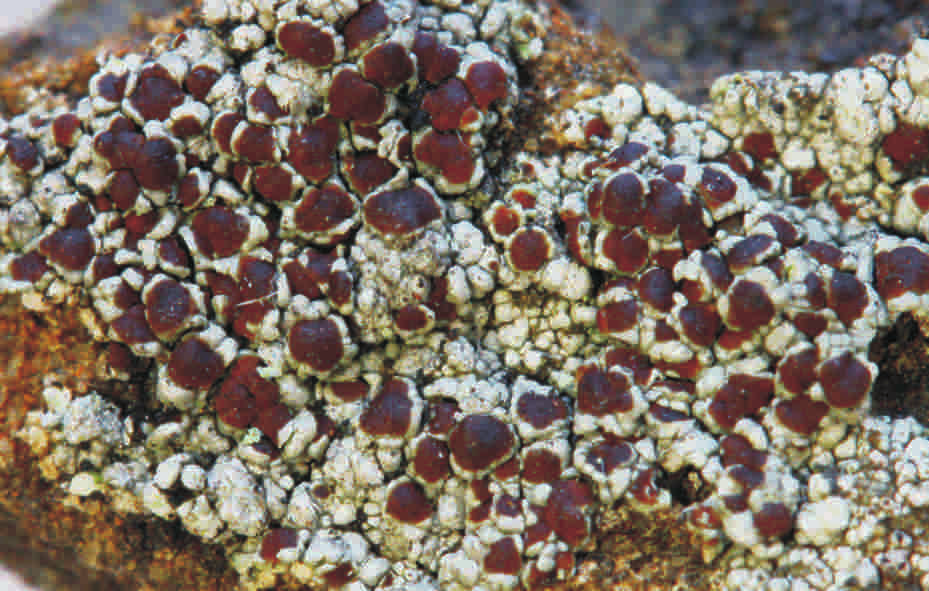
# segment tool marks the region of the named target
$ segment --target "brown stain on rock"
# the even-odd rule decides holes
[[[572,17],[555,3],[549,2],[551,25],[542,35],[545,45],[542,55],[536,60],[528,64],[521,73],[521,87],[519,110],[521,120],[511,139],[512,145],[524,150],[551,153],[569,147],[559,136],[553,125],[556,114],[570,108],[579,101],[607,93],[617,84],[623,82],[640,84],[644,81],[633,58],[622,50],[618,41],[608,29],[595,33],[578,28]]]
[[[15,32],[0,38],[0,113],[7,116],[21,113],[29,107],[30,96],[35,89],[46,89],[52,95],[60,95],[63,100],[76,99],[87,94],[89,78],[97,71],[96,55],[102,51],[118,55],[146,49],[148,42],[158,34],[174,34],[195,23],[199,0],[158,0],[151,2],[136,0],[63,0],[46,19],[40,20],[30,29]]]
[[[163,589],[231,589],[238,579],[229,567],[220,546],[207,544],[183,530],[178,524],[135,515],[123,516],[111,509],[109,501],[97,495],[82,499],[67,495],[57,485],[44,481],[29,447],[13,435],[21,428],[27,412],[40,408],[39,396],[47,380],[83,393],[92,387],[102,347],[93,345],[74,314],[57,308],[41,315],[23,310],[12,297],[0,298],[0,533],[0,562],[17,569],[28,581],[45,589],[90,590]]]

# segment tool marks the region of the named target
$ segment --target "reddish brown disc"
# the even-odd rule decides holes
[[[796,314],[793,319],[794,324],[798,330],[810,338],[814,339],[825,331],[828,326],[828,321],[822,314],[802,312]]]
[[[604,167],[613,170],[628,166],[639,160],[648,153],[649,148],[644,144],[635,141],[631,141],[624,144],[620,147],[613,150],[608,156]]]
[[[819,369],[819,378],[827,401],[832,407],[841,408],[851,408],[861,403],[869,393],[872,382],[872,376],[867,366],[856,358],[851,352],[847,352],[823,362]]]
[[[675,285],[672,274],[669,270],[662,268],[653,268],[644,273],[639,279],[637,285],[637,290],[640,298],[653,308],[662,312],[669,312],[673,304],[673,296],[675,289]]]
[[[869,302],[867,290],[862,282],[850,273],[835,271],[829,285],[827,304],[845,325],[850,325],[856,320],[862,317]]]
[[[584,128],[585,135],[585,139],[589,141],[591,138],[596,137],[602,139],[608,139],[612,134],[612,129],[601,117],[595,117],[587,122]]]
[[[776,233],[777,239],[784,247],[793,247],[800,244],[800,233],[794,225],[779,215],[773,214],[766,214],[760,218],[760,221],[769,223],[774,229]]]
[[[669,182],[662,178],[656,178],[649,181],[649,191],[646,197],[646,207],[642,224],[649,233],[664,236],[672,234],[679,226],[690,218],[690,222],[696,217],[685,199],[683,192],[673,183]]]
[[[426,93],[422,102],[422,109],[430,115],[432,126],[439,131],[452,131],[474,121],[474,112],[470,114],[470,122],[466,118],[469,109],[473,109],[472,98],[463,82],[456,78],[452,78],[433,90]]]
[[[911,196],[914,203],[922,212],[929,211],[929,184],[922,184],[915,188],[912,192]]]
[[[491,222],[495,233],[501,236],[506,236],[512,234],[519,226],[520,219],[518,214],[511,209],[504,206],[495,208]]]
[[[219,72],[209,66],[199,65],[191,69],[188,73],[185,79],[185,86],[188,92],[198,101],[203,102],[216,82],[221,76]]]
[[[173,279],[166,279],[158,282],[146,295],[145,302],[146,317],[153,332],[160,336],[168,338],[181,328],[189,316],[196,311],[194,303],[186,288]]]
[[[130,345],[150,342],[156,339],[149,326],[145,318],[145,313],[143,305],[136,305],[129,308],[124,314],[113,321],[111,325],[113,330],[118,338],[124,343]]]
[[[752,469],[758,471],[762,470],[767,460],[767,453],[755,449],[747,438],[739,434],[734,434],[723,437],[720,441],[720,447],[722,454],[723,467],[727,467],[741,465]]]
[[[365,5],[347,21],[342,32],[345,39],[347,49],[351,51],[375,37],[390,24],[385,9],[381,3],[376,0]]]
[[[367,151],[347,155],[343,160],[343,169],[351,187],[357,194],[364,195],[390,180],[395,174],[397,169],[388,159],[380,157],[376,151]]]
[[[402,235],[409,234],[440,218],[442,213],[439,205],[431,193],[418,186],[414,186],[406,189],[382,192],[371,195],[365,200],[363,208],[366,222],[383,234],[394,235]]]
[[[300,59],[315,67],[324,67],[330,65],[335,60],[336,45],[335,40],[331,34],[306,21],[292,21],[286,23],[278,29],[277,36],[278,44],[289,56]]]
[[[344,349],[341,332],[337,323],[331,318],[321,318],[323,319],[303,320],[297,323],[291,328],[288,339],[290,353],[296,361],[307,364],[314,370],[322,373],[330,371],[335,368],[344,356]]]
[[[172,142],[165,138],[156,138],[145,140],[132,169],[139,184],[142,188],[157,191],[169,191],[173,186],[180,172],[180,168],[176,158],[177,153]]]
[[[727,289],[733,281],[733,276],[725,262],[722,258],[713,253],[702,253],[701,264],[716,287],[723,290]]]
[[[753,522],[761,537],[779,537],[788,533],[793,527],[793,516],[789,509],[782,503],[765,503],[758,512],[753,513]]]
[[[456,423],[456,414],[459,410],[456,402],[452,401],[439,401],[430,403],[428,408],[429,412],[429,417],[427,425],[427,432],[438,435],[443,435],[449,433]]]
[[[727,255],[726,259],[729,269],[736,273],[741,273],[754,266],[761,264],[767,256],[774,251],[776,242],[774,238],[762,234],[758,234],[743,239],[736,243]]]
[[[875,287],[878,293],[886,300],[898,297],[908,292],[923,294],[929,291],[929,256],[921,250],[913,246],[901,246],[888,251],[878,253],[875,258]]]
[[[436,483],[448,478],[450,474],[449,453],[447,445],[442,441],[432,436],[428,436],[420,440],[416,446],[413,458],[413,468],[417,476],[429,483]]]
[[[405,381],[398,379],[392,379],[382,386],[380,391],[370,402],[359,419],[359,427],[368,434],[374,436],[402,437],[409,431],[412,420],[412,415],[414,404],[409,395],[409,387]]]
[[[499,481],[505,481],[518,476],[520,469],[520,462],[518,457],[515,456],[504,462],[494,469],[493,474],[495,479]]]
[[[604,220],[618,227],[630,227],[640,224],[645,207],[644,197],[645,193],[642,183],[635,174],[627,172],[615,175],[608,180],[603,189],[600,211]]]
[[[808,196],[829,179],[824,172],[818,168],[813,168],[802,172],[796,171],[792,173],[791,196]]]
[[[760,163],[766,160],[777,156],[777,152],[772,134],[765,132],[754,132],[746,135],[742,141],[742,150]]]
[[[220,378],[225,367],[222,358],[198,337],[187,337],[172,352],[168,365],[168,375],[174,383],[184,388],[192,390],[200,390],[208,388]]]
[[[698,187],[698,191],[704,199],[709,208],[714,209],[732,200],[735,196],[737,191],[737,187],[735,183],[728,175],[717,169],[710,167],[705,167],[703,173],[702,177]]]
[[[340,119],[353,120],[362,123],[375,123],[382,118],[387,104],[384,92],[373,84],[367,81],[354,70],[342,69],[334,76],[329,90],[328,103],[329,107],[328,112],[330,116]]]
[[[321,297],[323,293],[322,288],[329,279],[331,265],[336,259],[329,255],[312,253],[316,256],[311,257],[306,266],[295,260],[291,261],[284,265],[284,271],[287,277],[291,290],[296,294],[302,295],[311,300]]]
[[[454,427],[449,436],[449,445],[452,455],[456,462],[463,470],[471,472],[479,472],[508,457],[512,450],[515,443],[515,437],[507,425],[495,417],[485,414],[473,414],[467,416]]]
[[[634,327],[638,319],[638,303],[631,299],[607,304],[598,309],[596,317],[598,330],[604,334],[624,332]]]
[[[113,370],[123,372],[132,372],[145,367],[136,356],[132,354],[131,350],[126,346],[120,343],[113,342],[107,345],[107,363]]]
[[[528,450],[524,457],[521,475],[528,483],[542,483],[553,482],[557,480],[561,477],[562,469],[562,463],[558,456],[546,449],[538,448]]]
[[[12,278],[16,281],[27,281],[31,283],[36,283],[45,273],[49,268],[44,257],[35,251],[19,256],[12,260],[10,264],[10,271]]]
[[[511,537],[505,537],[491,544],[488,554],[484,557],[484,570],[489,573],[508,575],[518,575],[522,567],[522,558],[514,539]]]
[[[655,505],[660,498],[660,490],[655,481],[656,472],[654,468],[648,468],[639,472],[630,487],[629,491],[638,502],[647,505]]]
[[[112,73],[108,73],[100,77],[96,82],[96,90],[100,96],[111,102],[118,102],[123,98],[128,77],[128,73],[118,76]]]
[[[567,418],[567,408],[562,400],[556,396],[545,395],[532,392],[528,392],[521,395],[516,403],[517,415],[537,430],[545,429],[559,420]]]
[[[727,473],[730,478],[742,486],[743,491],[748,492],[757,488],[763,484],[765,477],[763,472],[744,465],[736,465],[728,468]]]
[[[812,435],[816,430],[830,408],[825,402],[812,400],[807,395],[800,395],[788,400],[779,401],[775,407],[775,412],[778,419],[784,426],[793,431],[805,435]]]
[[[281,550],[289,548],[295,548],[298,544],[298,536],[297,531],[291,528],[277,528],[269,531],[262,540],[260,551],[260,555],[265,561],[277,562],[277,555]]]
[[[338,565],[322,574],[323,581],[325,582],[325,588],[330,589],[340,589],[356,579],[357,575],[352,565],[348,563],[342,563]]]
[[[243,216],[224,206],[214,206],[197,213],[192,222],[192,228],[198,249],[205,255],[211,258],[222,258],[231,256],[237,253],[247,237],[249,229],[248,220]]]
[[[274,135],[273,128],[265,126],[247,123],[237,126],[235,137],[231,146],[236,154],[250,162],[267,162],[275,160],[275,151],[276,141]]]
[[[324,116],[313,121],[310,125],[299,128],[290,135],[288,142],[288,161],[298,173],[310,180],[317,182],[321,182],[330,176],[333,166],[333,159],[340,134],[339,122],[331,117]]]
[[[412,332],[421,330],[427,327],[430,321],[430,315],[428,310],[425,306],[418,304],[410,304],[405,306],[396,312],[394,318],[395,325],[400,331]]]
[[[367,396],[369,391],[369,386],[363,379],[352,380],[336,382],[330,382],[328,385],[331,391],[340,401],[348,403],[361,400]]]
[[[777,374],[780,382],[786,390],[793,394],[802,394],[816,381],[817,377],[816,369],[819,362],[818,352],[814,346],[790,355],[782,359],[777,368]]]
[[[774,304],[768,296],[763,286],[755,282],[746,280],[739,280],[733,287],[729,295],[729,307],[726,321],[730,325],[740,331],[751,331],[766,325],[773,319],[775,312]]]
[[[629,392],[629,380],[621,373],[614,371],[603,371],[596,367],[586,366],[578,370],[577,403],[578,411],[600,417],[619,412],[626,412],[632,409],[634,404],[634,398]]]
[[[79,271],[84,269],[91,261],[95,253],[95,242],[89,231],[83,228],[61,228],[42,239],[39,245],[39,251],[51,261],[70,271]]]
[[[710,303],[699,303],[685,305],[680,311],[679,318],[685,336],[694,344],[703,347],[709,347],[714,344],[722,324],[721,320],[714,305]]]
[[[520,271],[529,272],[537,271],[551,258],[551,241],[548,235],[544,231],[534,228],[518,230],[510,243],[508,253],[514,268]]]
[[[365,78],[387,89],[393,89],[401,85],[411,78],[416,72],[416,68],[407,49],[398,43],[391,41],[376,46],[366,53],[363,60],[363,71]]]
[[[386,513],[395,519],[403,523],[414,524],[423,522],[432,515],[433,507],[419,485],[413,482],[403,482],[391,488],[386,505]]]
[[[655,338],[657,342],[664,342],[677,340],[678,336],[677,332],[663,319],[659,319],[655,325]]]
[[[552,483],[552,488],[541,516],[548,526],[564,541],[570,546],[574,547],[579,545],[589,536],[589,528],[587,519],[583,511],[583,507],[591,505],[594,499],[591,491],[585,483],[574,480],[563,480]]]
[[[929,159],[929,130],[907,123],[899,123],[897,128],[885,137],[882,143],[883,150],[892,160],[895,168],[902,170],[921,163]]]
[[[613,229],[605,237],[602,244],[603,255],[615,265],[617,272],[625,274],[631,274],[641,270],[649,261],[649,249],[647,240],[637,228],[627,232],[617,229]]]
[[[325,232],[335,228],[355,214],[356,203],[346,191],[335,185],[330,184],[320,189],[312,188],[305,192],[295,211],[295,222],[297,229],[303,232]]]
[[[625,465],[633,459],[635,454],[632,447],[627,442],[619,442],[601,441],[590,448],[585,458],[585,462],[601,473],[607,475],[617,468]]]
[[[465,184],[470,181],[476,168],[476,164],[466,140],[468,136],[457,133],[444,133],[429,129],[416,143],[413,151],[416,160],[424,164],[438,169],[440,173],[450,184]]]
[[[803,245],[802,250],[821,263],[837,269],[840,265],[844,256],[842,251],[834,245],[819,241],[811,240]]]
[[[272,297],[275,287],[275,280],[277,276],[277,270],[274,264],[254,257],[244,257],[239,260],[238,276],[238,295],[241,301],[236,304],[233,315],[233,326],[236,333],[250,339],[254,334],[250,327],[260,324],[268,312],[273,308]]]
[[[460,62],[460,56],[457,50],[439,43],[434,34],[423,32],[417,32],[414,39],[413,52],[417,58],[418,71],[420,79],[436,84],[456,73]]]
[[[190,173],[183,178],[179,184],[176,196],[179,203],[186,208],[191,208],[197,205],[205,196],[201,189],[198,177],[195,173]]]
[[[734,374],[729,377],[723,387],[718,390],[711,403],[709,409],[710,413],[719,425],[727,430],[733,428],[740,418],[753,415],[770,401],[773,395],[774,384],[772,378],[754,376],[746,374]]]
[[[275,96],[266,85],[262,85],[250,93],[248,97],[248,102],[255,110],[264,114],[272,121],[287,115],[288,112],[286,108],[282,108]]]
[[[535,544],[548,540],[553,532],[551,528],[544,521],[540,520],[527,528],[524,540],[527,548],[531,547]]]
[[[255,168],[255,178],[254,180],[255,190],[264,198],[274,202],[279,202],[289,200],[293,193],[293,175],[281,166],[259,166]]]
[[[226,380],[213,401],[213,406],[219,419],[224,423],[234,428],[244,429],[251,425],[257,416],[258,411],[257,404],[254,398],[248,391],[245,386],[233,380]]]
[[[482,61],[470,65],[466,74],[465,82],[477,105],[482,111],[486,111],[493,101],[504,98],[507,92],[505,71],[496,61]]]
[[[55,118],[52,124],[53,137],[57,146],[67,148],[74,147],[77,138],[76,137],[81,127],[81,120],[75,115],[71,113],[65,113]]]
[[[259,412],[253,424],[277,446],[279,442],[278,432],[292,419],[292,415],[288,407],[280,403],[275,403],[264,409]]]
[[[154,120],[163,121],[167,119],[172,109],[182,103],[184,98],[184,93],[179,84],[175,81],[166,68],[157,63],[142,70],[139,76],[134,90],[129,98],[130,102],[145,120]]]

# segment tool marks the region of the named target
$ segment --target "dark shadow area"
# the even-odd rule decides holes
[[[929,342],[925,330],[925,325],[921,326],[910,314],[901,315],[894,325],[882,333],[873,341],[869,354],[869,359],[880,367],[880,373],[872,389],[872,414],[896,417],[912,416],[925,426],[929,423]]]

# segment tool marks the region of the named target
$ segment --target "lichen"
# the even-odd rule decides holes
[[[137,416],[97,393],[45,388],[45,410],[31,413],[19,435],[37,455],[45,478],[62,482],[75,497],[103,494],[121,511],[174,520],[196,537],[223,546],[244,588],[270,588],[281,574],[307,584],[355,589],[513,589],[569,579],[581,553],[597,543],[596,523],[617,505],[648,516],[678,504],[665,482],[689,473],[705,491],[683,514],[705,560],[716,564],[719,588],[812,586],[885,587],[907,580],[929,588],[929,562],[912,541],[921,509],[929,504],[929,432],[912,419],[884,420],[869,410],[878,368],[867,355],[878,334],[904,315],[925,316],[929,299],[929,41],[918,39],[905,57],[876,56],[865,66],[828,75],[747,72],[720,78],[706,107],[689,106],[655,84],[625,84],[560,108],[539,108],[560,150],[545,154],[518,144],[527,76],[542,50],[547,14],[512,0],[422,5],[411,0],[259,2],[214,0],[203,3],[202,22],[142,55],[107,56],[91,80],[88,96],[69,104],[54,96],[0,125],[0,291],[20,294],[25,308],[71,307],[107,352],[107,378],[146,383],[136,404],[168,412]]]

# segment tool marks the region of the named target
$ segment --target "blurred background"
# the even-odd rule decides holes
[[[612,27],[631,55],[638,59],[645,77],[661,82],[691,101],[705,100],[709,83],[721,75],[736,70],[759,69],[832,71],[846,67],[879,51],[899,52],[905,50],[914,34],[925,35],[929,14],[929,0],[817,0],[805,2],[792,0],[567,0],[569,5],[592,20],[591,26],[602,24]]]
[[[925,32],[929,0],[817,0],[809,3],[792,0],[541,0],[545,2],[558,2],[588,28],[610,27],[629,54],[638,59],[644,76],[667,86],[689,101],[705,100],[709,84],[721,74],[740,69],[768,69],[835,70],[882,49],[899,53],[914,33]],[[0,3],[0,34],[6,33],[6,43],[0,42],[0,65],[35,54],[67,55],[105,36],[138,28],[143,16],[160,16],[189,3],[189,0],[10,0]]]
[[[11,572],[4,570],[2,566],[0,566],[0,589],[12,591],[39,591],[32,587],[27,585],[22,579]]]
[[[29,26],[33,22],[45,17],[57,0],[35,0],[31,2],[5,2],[0,9],[0,33],[8,33],[18,28]]]

